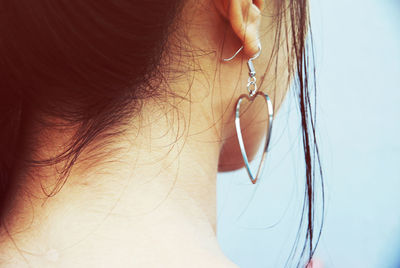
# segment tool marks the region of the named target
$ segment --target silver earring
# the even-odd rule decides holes
[[[236,104],[235,121],[236,132],[241,152],[246,169],[250,179],[253,184],[257,182],[264,164],[269,144],[271,133],[273,121],[273,108],[272,103],[268,95],[258,90],[256,82],[256,74],[254,66],[252,61],[256,59],[260,55],[261,51],[261,45],[259,44],[258,48],[259,48],[258,52],[252,57],[248,60],[247,65],[249,69],[249,76],[247,85],[247,89],[250,94],[242,94],[238,99]],[[269,117],[267,128],[267,133],[265,141],[265,144],[261,160],[255,176],[251,171],[246,151],[244,145],[240,123],[240,108],[241,102],[245,99],[252,103],[257,96],[262,96],[264,99],[267,105]],[[226,62],[231,60],[235,58],[239,52],[243,49],[242,45],[241,48],[231,57],[227,59],[222,59]]]

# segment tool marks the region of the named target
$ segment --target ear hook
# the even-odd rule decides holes
[[[226,62],[231,60],[235,58],[240,52],[243,48],[244,46],[242,45],[239,49],[239,50],[235,52],[235,53],[232,57],[225,59],[222,60]],[[259,49],[257,53],[252,57],[248,60],[253,60],[257,58],[260,55],[261,51],[261,45],[259,42],[258,46],[258,50]]]
[[[249,58],[248,62],[247,63],[249,71],[249,74],[250,78],[248,79],[254,79],[252,80],[253,82],[251,83],[255,84],[255,78],[256,72],[252,61],[258,57],[260,55],[261,51],[261,45],[259,42],[258,46],[259,50],[258,51],[253,57]],[[227,59],[222,59],[226,62],[231,60],[235,58],[239,52],[243,49],[243,46],[241,46],[237,52],[231,57]],[[253,93],[257,92],[256,91],[256,88],[255,90]],[[250,83],[250,80],[249,81]]]

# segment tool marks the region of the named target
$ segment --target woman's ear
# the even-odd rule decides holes
[[[229,21],[232,28],[235,33],[243,43],[245,53],[250,57],[254,55],[258,52],[259,48],[258,48],[260,40],[259,39],[259,34],[261,19],[261,12],[264,7],[264,0],[213,0],[215,4],[217,9],[223,17]]]

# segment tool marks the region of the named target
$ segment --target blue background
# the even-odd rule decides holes
[[[327,0],[323,1],[311,0],[311,15],[316,54],[318,101],[317,113],[318,135],[325,178],[326,201],[325,224],[316,256],[323,261],[325,267],[400,267],[400,1],[391,0]],[[263,175],[258,184],[252,186],[244,169],[235,172],[219,174],[217,187],[218,201],[218,238],[224,253],[242,268],[283,267],[293,246],[303,202],[304,180],[303,162],[297,101],[293,94],[289,94],[276,118],[269,153]],[[317,206],[321,199],[317,197]]]

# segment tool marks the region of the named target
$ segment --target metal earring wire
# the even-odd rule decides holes
[[[256,80],[256,72],[253,64],[253,60],[255,60],[261,53],[261,44],[258,44],[258,51],[253,57],[249,58],[248,62],[247,63],[249,70],[249,76],[248,81],[247,88],[251,97],[255,95],[258,89],[257,87]],[[233,60],[241,51],[242,51],[243,47],[242,45],[235,53],[232,57],[225,59],[222,60],[226,62]]]
[[[247,65],[249,69],[249,76],[247,85],[248,95],[242,94],[237,101],[236,105],[235,120],[235,127],[239,145],[245,166],[250,179],[253,184],[255,184],[260,176],[262,169],[264,165],[269,144],[270,140],[271,133],[273,121],[273,108],[272,103],[268,95],[258,90],[256,82],[256,72],[254,67],[253,62],[261,53],[261,44],[258,45],[259,50],[255,55],[248,60]],[[245,148],[240,125],[240,106],[243,99],[246,99],[252,103],[257,96],[262,96],[267,104],[269,118],[267,128],[267,133],[265,141],[265,144],[261,160],[255,176],[250,170],[250,166]],[[240,52],[243,48],[242,45],[237,52],[231,57],[222,60],[226,62],[231,60],[235,58]]]

